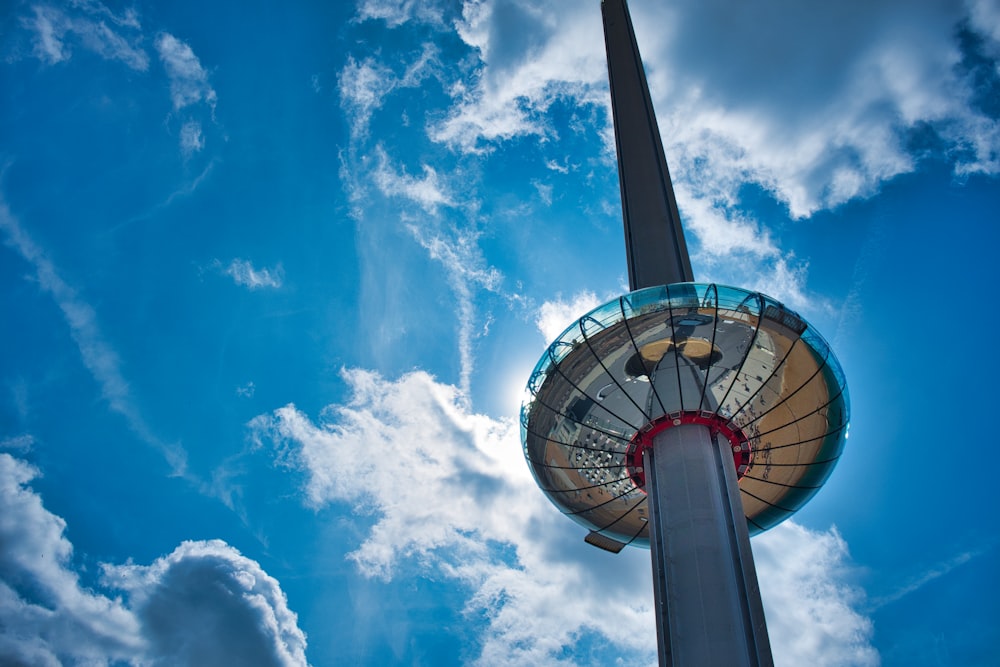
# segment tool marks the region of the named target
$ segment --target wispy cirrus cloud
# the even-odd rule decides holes
[[[930,567],[889,593],[875,598],[871,600],[871,609],[875,610],[897,601],[917,591],[932,582],[947,575],[956,569],[989,551],[992,547],[962,551],[950,558]]]
[[[0,592],[0,663],[17,665],[108,664],[182,665],[229,664],[301,667],[307,664],[305,657],[306,640],[278,582],[253,561],[220,540],[186,542],[148,566],[134,564],[102,564],[101,584],[114,593],[110,596],[83,585],[73,563],[73,546],[66,537],[66,521],[46,509],[40,496],[29,487],[39,470],[7,453],[0,453],[0,504],[4,509],[0,526]]]
[[[443,174],[426,162],[422,164],[420,175],[414,175],[392,159],[382,144],[377,142],[370,150],[365,147],[366,136],[353,135],[351,150],[344,156],[341,172],[354,208],[351,215],[357,220],[362,238],[387,233],[368,224],[368,215],[362,205],[369,205],[378,193],[393,203],[393,216],[399,218],[398,230],[404,230],[444,271],[446,281],[454,296],[460,386],[468,392],[474,368],[473,343],[487,325],[480,326],[480,320],[486,320],[475,301],[482,292],[498,294],[511,301],[520,299],[517,295],[503,294],[501,272],[487,262],[479,244],[481,234],[474,223],[469,224],[465,216],[475,218],[477,204],[461,178],[449,173]],[[370,280],[380,282],[367,287],[383,294],[391,289],[384,284],[390,282],[394,267],[389,266],[382,270],[369,270]],[[371,264],[384,262],[384,246],[376,244],[371,247],[378,257],[371,257]]]
[[[29,434],[21,434],[19,435],[7,437],[0,439],[0,449],[23,452],[31,449],[35,441],[33,436]]]
[[[206,144],[202,123],[199,114],[206,115],[203,105],[209,109],[207,115],[214,124],[217,95],[209,80],[209,72],[205,69],[189,44],[166,32],[162,32],[157,35],[154,44],[169,81],[170,94],[174,113],[182,119],[178,133],[180,149],[184,157],[189,157],[203,150]]]
[[[304,474],[303,503],[314,508],[345,502],[375,519],[349,557],[364,576],[391,580],[404,565],[463,584],[469,592],[463,613],[486,622],[476,640],[480,653],[470,662],[482,665],[552,665],[592,664],[595,656],[573,652],[581,645],[606,647],[608,661],[618,657],[626,664],[649,664],[655,660],[655,637],[648,552],[631,548],[615,557],[582,544],[583,530],[552,507],[535,485],[521,454],[518,425],[513,419],[497,420],[471,411],[459,388],[440,383],[419,370],[392,381],[364,370],[344,370],[343,376],[351,392],[344,403],[328,406],[316,421],[291,404],[253,419],[248,426],[256,445],[271,448],[278,464]],[[777,665],[875,665],[879,657],[871,645],[871,622],[858,610],[864,598],[849,582],[850,561],[845,542],[835,531],[811,531],[788,522],[753,542]],[[371,443],[370,456],[356,457],[357,442]]]
[[[362,21],[375,19],[385,21],[390,27],[396,27],[410,21],[416,21],[433,24],[443,24],[443,9],[434,2],[416,0],[363,0],[358,5],[358,20]]]
[[[135,71],[145,72],[149,70],[149,56],[142,46],[145,38],[136,10],[129,9],[118,15],[97,0],[77,0],[62,8],[44,4],[31,5],[31,14],[21,17],[21,23],[31,34],[32,53],[43,62],[54,64],[71,60],[73,48],[81,48],[99,55],[104,59],[120,61]],[[172,104],[175,113],[199,103],[207,105],[213,117],[218,97],[209,80],[209,75],[189,45],[169,33],[161,32],[155,38],[154,47],[167,74]],[[188,157],[206,146],[201,122],[191,117],[190,108],[179,129],[179,142],[182,153]]]
[[[50,65],[71,59],[73,46],[79,46],[98,55],[107,60],[117,60],[137,71],[147,71],[150,59],[140,45],[142,41],[141,27],[135,10],[126,10],[120,17],[98,1],[72,3],[69,7],[59,8],[45,4],[32,5],[30,16],[23,17],[20,22],[33,33],[32,47],[34,55]]]
[[[235,284],[254,290],[265,288],[277,289],[282,286],[284,278],[284,269],[280,263],[271,268],[255,268],[251,261],[246,259],[234,258],[224,269],[221,262],[215,260],[214,265],[231,278]]]
[[[349,56],[338,77],[338,88],[342,107],[348,115],[352,130],[352,136],[356,139],[366,136],[373,112],[382,106],[385,97],[396,89],[418,87],[427,76],[431,75],[437,63],[436,59],[437,51],[433,44],[428,43],[423,46],[421,53],[409,64],[401,75],[396,75],[392,69],[370,57],[359,62],[353,56]]]
[[[181,127],[180,136],[180,143],[183,154],[190,155],[200,151],[204,148],[205,143],[200,122],[196,121],[188,121]]]
[[[448,191],[446,186],[434,168],[428,164],[423,165],[423,173],[420,178],[394,168],[384,148],[379,144],[374,150],[377,162],[371,173],[372,179],[380,191],[387,196],[402,198],[418,205],[428,214],[436,214],[441,206],[455,206],[456,202]]]
[[[242,398],[252,398],[254,395],[256,387],[254,381],[249,381],[243,385],[236,387],[235,392],[236,395]]]
[[[101,330],[97,314],[92,306],[80,297],[77,291],[63,280],[54,264],[30,236],[10,210],[4,199],[0,196],[0,230],[6,238],[6,242],[32,269],[34,278],[41,290],[51,296],[62,313],[85,367],[100,387],[102,397],[107,403],[110,409],[123,417],[131,430],[140,440],[160,451],[176,475],[184,475],[186,468],[186,452],[177,444],[165,442],[156,435],[147,423],[132,397],[128,382],[122,373],[120,357]]]
[[[451,234],[438,230],[434,231],[415,225],[409,225],[410,231],[432,259],[440,263],[448,277],[448,282],[456,297],[457,333],[457,346],[460,364],[459,375],[459,385],[464,395],[469,395],[474,367],[473,343],[476,336],[478,310],[474,302],[477,290],[499,292],[504,278],[499,270],[487,264],[477,243],[478,235],[472,230],[451,230]]]
[[[217,96],[208,79],[208,74],[189,45],[170,34],[165,32],[158,35],[155,41],[155,46],[169,78],[172,103],[176,111],[190,105],[203,102],[214,109],[217,101]]]

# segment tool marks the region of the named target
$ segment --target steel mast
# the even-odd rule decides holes
[[[729,442],[705,425],[683,424],[657,434],[642,456],[650,511],[649,528],[660,665],[664,667],[743,666],[769,666],[773,663],[745,517]],[[617,152],[630,290],[695,281],[652,103],[626,0],[601,0]],[[679,381],[679,375],[661,376],[654,371],[649,378],[654,387]]]

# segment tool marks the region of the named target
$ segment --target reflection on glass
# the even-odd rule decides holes
[[[842,450],[849,417],[845,377],[827,342],[797,314],[768,297],[732,287],[687,283],[639,290],[594,309],[563,332],[543,354],[529,380],[521,414],[523,450],[538,484],[559,508],[585,526],[624,543],[648,544],[646,497],[638,447],[643,446],[642,430],[652,424],[703,423],[733,444],[742,500],[751,535],[773,526],[801,507],[825,481]]]

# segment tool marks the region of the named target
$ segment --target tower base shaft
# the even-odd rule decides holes
[[[760,594],[729,441],[713,437],[707,426],[682,425],[663,431],[644,452],[644,466],[650,511],[650,536],[660,667],[769,667],[773,665]]]

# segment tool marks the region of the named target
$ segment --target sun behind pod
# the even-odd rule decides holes
[[[842,451],[848,430],[849,404],[845,376],[829,345],[804,319],[769,296],[715,284],[682,283],[639,290],[602,305],[579,319],[548,347],[532,373],[521,410],[522,442],[526,459],[539,486],[560,510],[587,528],[617,544],[648,545],[647,508],[642,452],[659,432],[683,424],[703,424],[731,446],[744,510],[751,536],[776,525],[802,507],[826,481]]]

